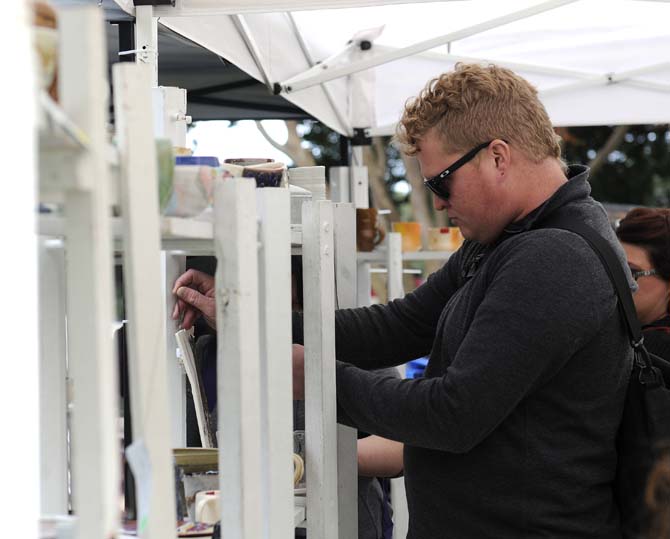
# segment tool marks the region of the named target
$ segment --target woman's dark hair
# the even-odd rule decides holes
[[[651,516],[651,524],[648,537],[652,538],[666,539],[670,537],[670,452],[666,452],[660,456],[651,472],[647,483],[645,495],[645,502]]]
[[[648,253],[653,266],[664,281],[670,281],[670,209],[635,208],[626,214],[619,224],[616,233],[620,241],[644,248]]]

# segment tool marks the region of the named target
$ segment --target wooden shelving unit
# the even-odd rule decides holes
[[[334,341],[335,272],[344,290],[355,271],[353,207],[324,201],[304,203],[302,225],[291,224],[289,189],[256,189],[248,179],[229,180],[216,186],[213,222],[159,216],[149,67],[126,63],[113,66],[116,143],[112,147],[107,138],[107,74],[102,11],[90,5],[64,11],[61,18],[61,103],[42,97],[39,144],[39,200],[57,211],[37,215],[37,231],[41,239],[40,262],[42,296],[40,334],[43,381],[39,394],[42,413],[42,512],[66,515],[69,502],[78,520],[77,539],[116,536],[119,529],[120,459],[116,360],[113,339],[114,253],[122,253],[127,317],[133,437],[152,472],[137,480],[138,509],[143,536],[150,539],[175,538],[175,500],[171,448],[184,444],[185,403],[183,375],[177,361],[173,333],[171,284],[182,269],[185,254],[215,254],[218,260],[217,297],[219,328],[219,433],[223,536],[289,538],[295,526],[307,527],[310,535],[330,539],[338,538],[338,511],[349,511],[352,505],[338,501],[338,431],[336,420]],[[292,484],[291,303],[290,254],[302,254],[304,266],[307,374],[307,496],[294,496]],[[355,485],[355,438],[349,434],[348,486]],[[120,217],[112,217],[112,206],[120,207]],[[67,476],[72,475],[71,496]]]

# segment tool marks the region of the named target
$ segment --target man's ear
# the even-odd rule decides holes
[[[505,176],[509,168],[511,160],[511,151],[508,143],[500,139],[496,139],[489,145],[489,150],[493,155],[496,169],[500,176]]]

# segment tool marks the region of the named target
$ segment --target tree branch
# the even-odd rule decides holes
[[[260,121],[255,122],[257,128],[264,138],[275,148],[289,156],[296,166],[315,166],[315,161],[313,155],[307,150],[301,146],[301,140],[296,131],[297,121],[285,121],[288,133],[288,138],[286,144],[281,144],[272,138],[262,125]]]
[[[593,160],[589,164],[591,177],[595,176],[606,160],[609,154],[618,148],[630,126],[626,125],[620,125],[614,129],[605,143],[597,153]]]
[[[255,123],[257,128],[262,135],[268,143],[278,150],[282,152],[286,152],[286,147],[273,139],[269,134],[262,124],[262,122],[256,119]]]

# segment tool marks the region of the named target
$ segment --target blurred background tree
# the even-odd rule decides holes
[[[592,195],[601,202],[625,205],[670,206],[670,125],[597,126],[558,128],[557,132],[563,140],[563,154],[566,162],[588,164],[591,168]],[[442,226],[447,224],[445,214],[434,212],[429,194],[422,186],[422,178],[415,159],[404,156],[391,142],[391,137],[376,137],[364,151],[364,160],[369,172],[371,199],[371,206],[391,210],[391,220],[417,220],[426,226]],[[290,156],[297,166],[322,165],[327,167],[347,164],[341,137],[327,126],[312,120],[287,123],[289,138],[285,145],[278,144],[265,134],[268,140]]]
[[[557,130],[564,140],[564,157],[567,162],[578,162],[590,164],[592,170],[591,184],[594,198],[602,202],[616,203],[629,205],[670,206],[670,130],[668,124],[660,125],[602,126],[561,128]]]
[[[563,155],[566,162],[588,164],[591,168],[592,195],[606,206],[612,220],[619,218],[632,206],[670,206],[670,129],[668,125],[633,125],[629,126],[599,126],[560,128],[556,130],[563,140]],[[423,244],[429,227],[448,225],[446,212],[435,212],[430,193],[422,186],[423,180],[416,159],[405,156],[391,143],[391,137],[376,137],[363,151],[364,163],[368,168],[371,200],[370,206],[390,210],[389,221],[417,221],[422,224]],[[258,122],[258,129],[274,146],[288,154],[296,166],[322,165],[327,167],[347,165],[348,159],[346,141],[338,134],[319,122],[307,120],[301,122],[287,121],[288,139],[284,145],[273,141]],[[373,289],[379,300],[385,303],[385,278],[376,273],[372,280]],[[436,270],[441,262],[409,263],[414,268],[420,268],[427,274]],[[410,276],[404,275],[405,290],[411,290],[419,283]]]

